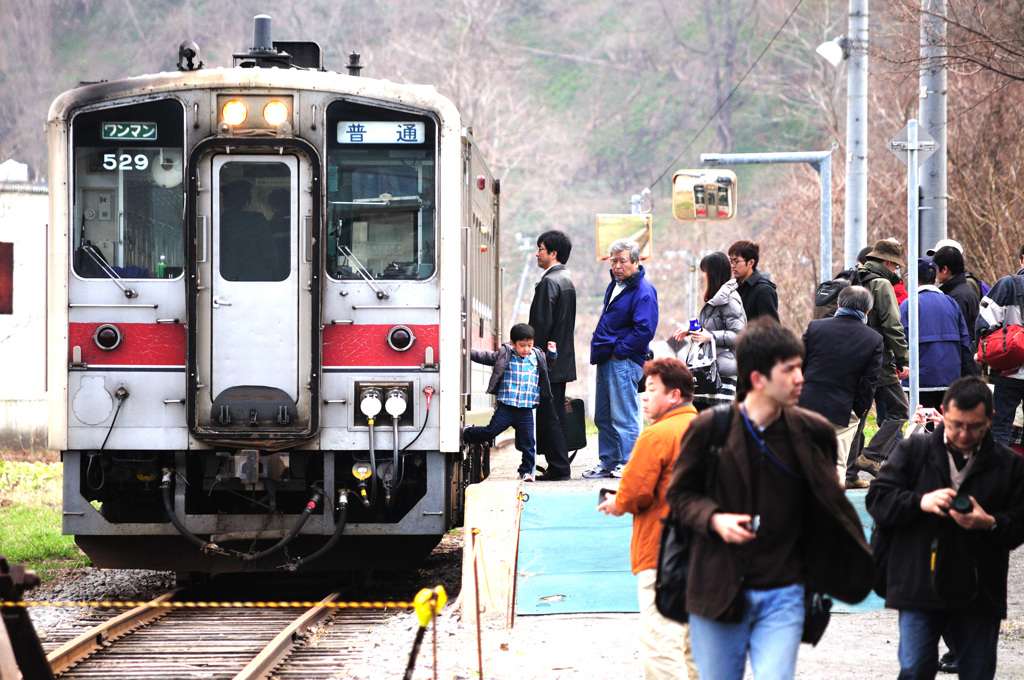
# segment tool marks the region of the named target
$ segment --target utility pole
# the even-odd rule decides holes
[[[920,36],[920,54],[921,58],[919,116],[922,127],[938,144],[937,151],[928,158],[921,167],[920,182],[921,193],[920,242],[923,251],[947,236],[947,75],[945,66],[947,25],[944,18],[946,10],[946,0],[922,0],[922,8]]]
[[[844,267],[850,268],[856,265],[857,254],[867,245],[867,207],[868,101],[868,62],[869,28],[868,0],[849,0],[848,36],[849,44],[847,99],[847,168],[845,210]],[[832,272],[823,272],[831,278]]]

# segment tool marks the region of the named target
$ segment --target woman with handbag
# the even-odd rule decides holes
[[[700,411],[720,403],[730,403],[735,399],[737,380],[737,369],[734,351],[737,335],[746,324],[746,317],[741,298],[736,290],[738,284],[732,277],[728,256],[722,252],[715,252],[703,257],[699,266],[705,283],[704,304],[699,315],[701,328],[697,330],[681,328],[674,333],[673,338],[678,341],[689,340],[688,346],[694,351],[688,351],[684,360],[695,375],[697,389],[693,399],[694,406]],[[705,359],[710,354],[714,356],[714,361],[708,366]],[[717,372],[718,380],[711,374]]]

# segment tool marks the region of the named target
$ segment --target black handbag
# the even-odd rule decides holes
[[[681,623],[688,623],[688,613],[686,609],[686,591],[689,578],[691,552],[693,539],[691,528],[677,521],[672,512],[663,521],[655,586],[655,604],[657,609],[663,616]],[[729,403],[714,406],[710,455],[705,488],[709,488],[717,470],[717,461],[727,436],[731,410]]]
[[[718,392],[723,387],[717,364],[717,356],[715,342],[713,336],[707,343],[698,343],[690,340],[686,352],[684,362],[690,370],[693,376],[696,394],[712,394]]]

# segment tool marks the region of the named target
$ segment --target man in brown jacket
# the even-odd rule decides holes
[[[728,433],[717,460],[711,457],[712,411],[697,417],[684,436],[667,496],[674,514],[695,532],[686,598],[693,651],[702,680],[742,680],[748,651],[754,678],[793,678],[803,629],[805,589],[826,593],[848,602],[858,602],[869,594],[874,578],[873,562],[857,515],[836,478],[836,438],[830,423],[819,415],[796,406],[801,389],[803,347],[799,337],[770,318],[760,318],[747,325],[737,339],[739,391],[731,412]]]
[[[632,571],[638,576],[638,596],[644,627],[641,645],[644,680],[698,679],[697,671],[690,648],[687,626],[662,616],[656,609],[654,589],[663,519],[668,513],[666,492],[683,435],[697,413],[692,401],[694,386],[692,374],[682,362],[672,357],[647,361],[644,367],[646,390],[643,395],[643,411],[653,424],[641,432],[634,445],[630,459],[624,469],[617,493],[611,494],[598,506],[598,510],[618,517],[627,512],[634,515],[631,548]]]

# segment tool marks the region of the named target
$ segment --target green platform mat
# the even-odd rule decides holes
[[[633,516],[614,517],[597,512],[598,495],[595,489],[554,490],[531,485],[526,488],[530,500],[524,504],[521,520],[517,580],[516,613],[522,615],[579,613],[634,613],[639,612],[636,577],[631,573],[629,551]]]
[[[597,493],[596,489],[545,489],[538,484],[525,487],[530,499],[524,504],[521,521],[517,576],[516,614],[521,615],[588,613],[635,613],[639,612],[636,577],[631,573],[629,553],[633,516],[612,517],[596,511]],[[872,593],[865,601],[855,606],[836,601],[833,611],[846,613],[871,611],[883,608],[883,601]],[[866,534],[870,535],[871,519],[866,512],[864,504],[866,491],[851,491],[847,495],[861,517]]]

